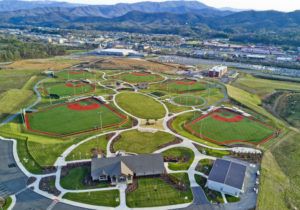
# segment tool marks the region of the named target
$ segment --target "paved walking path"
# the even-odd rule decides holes
[[[115,99],[120,92],[113,88],[108,87],[100,82],[97,84],[104,88],[109,89],[114,91],[113,97],[112,101],[116,107],[129,116],[137,120],[138,124],[136,126],[126,129],[106,132],[92,136],[76,144],[72,145],[63,152],[60,157],[57,158],[54,165],[57,169],[55,173],[38,175],[28,172],[19,159],[17,152],[17,142],[13,139],[6,139],[1,137],[0,145],[2,140],[12,142],[13,152],[12,150],[13,157],[19,169],[28,177],[35,177],[36,181],[24,188],[24,186],[17,194],[16,199],[13,200],[13,206],[16,205],[15,209],[28,204],[20,203],[21,195],[25,198],[27,197],[23,194],[26,192],[33,198],[40,196],[43,198],[39,204],[44,203],[45,209],[58,209],[59,206],[64,206],[65,209],[97,209],[101,210],[111,208],[85,204],[63,199],[63,195],[70,192],[75,193],[113,190],[117,189],[120,193],[120,205],[115,209],[129,209],[126,205],[126,185],[121,185],[113,187],[81,190],[69,190],[65,189],[60,185],[61,171],[63,167],[70,163],[79,163],[89,161],[91,159],[81,160],[66,161],[66,157],[75,149],[81,145],[87,142],[102,136],[110,134],[114,134],[110,139],[106,148],[107,156],[110,157],[115,155],[109,150],[114,139],[123,132],[135,129],[145,129],[140,126],[143,119],[139,118],[126,111],[119,106]],[[189,207],[193,208],[196,206],[203,206],[203,209],[209,209],[211,206],[206,197],[201,187],[197,183],[195,179],[195,174],[208,178],[206,174],[196,171],[196,167],[199,161],[203,159],[217,159],[214,157],[205,155],[198,151],[194,144],[196,144],[206,148],[225,151],[223,150],[245,153],[259,153],[260,151],[252,148],[236,147],[232,148],[218,147],[213,147],[208,145],[193,141],[172,131],[167,125],[168,121],[177,116],[187,113],[201,110],[194,107],[190,110],[174,114],[171,116],[167,107],[164,102],[152,95],[139,92],[141,94],[151,97],[162,105],[166,112],[163,121],[163,129],[156,129],[162,131],[167,132],[183,140],[181,143],[168,146],[154,152],[156,153],[160,153],[171,148],[182,147],[188,148],[192,150],[195,156],[193,161],[188,170],[182,171],[173,171],[166,167],[166,170],[170,173],[174,173],[183,172],[188,174],[192,191],[194,196],[193,205],[190,206],[191,203],[159,207],[147,208],[146,209],[176,209]],[[55,186],[61,193],[57,196],[52,195],[39,189],[39,184],[41,179],[48,176],[55,176]],[[41,101],[41,96],[38,90],[38,86],[44,80],[41,80],[33,87],[38,99],[30,106],[26,109],[31,109]],[[10,122],[15,117],[21,113],[16,113],[0,124],[0,126]],[[158,83],[166,81],[168,78],[162,75],[164,77],[163,81],[154,82],[150,84]],[[107,80],[105,71],[102,75],[102,80]],[[235,209],[234,203],[230,206]],[[32,207],[37,204],[31,203]],[[28,191],[31,186],[33,190]],[[135,86],[135,91],[138,92],[138,90]],[[225,196],[223,201],[226,201]],[[145,208],[135,208],[138,209],[143,209]],[[115,75],[123,73],[121,72]]]

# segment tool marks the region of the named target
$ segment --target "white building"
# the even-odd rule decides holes
[[[221,77],[225,74],[226,74],[228,70],[227,66],[219,65],[221,66],[216,66],[210,69],[208,74],[210,78],[211,77]]]
[[[206,184],[208,188],[219,192],[237,197],[239,197],[241,192],[242,194],[244,191],[244,183],[245,175],[247,167],[244,165],[234,162],[227,160],[221,159],[217,159],[214,163],[213,167],[210,172],[207,180],[207,184]]]
[[[143,55],[136,51],[129,49],[118,49],[113,48],[109,49],[98,49],[94,52],[99,55],[112,56],[119,56],[123,57],[128,56],[143,56]]]

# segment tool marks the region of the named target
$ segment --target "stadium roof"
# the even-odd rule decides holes
[[[244,165],[230,161],[221,159],[217,159],[214,163],[212,170],[211,170],[209,175],[208,180],[213,181],[227,185],[241,190],[243,187],[246,169],[247,167]]]

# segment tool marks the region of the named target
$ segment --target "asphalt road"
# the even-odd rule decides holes
[[[16,193],[26,188],[26,183],[28,178],[23,174],[23,173],[17,166],[13,156],[13,142],[0,140],[0,196],[1,196],[5,197]]]

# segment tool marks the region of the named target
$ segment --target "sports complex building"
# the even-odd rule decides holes
[[[227,160],[221,159],[217,159],[214,163],[213,167],[210,172],[207,181],[207,187],[213,190],[214,190],[237,197],[239,197],[240,193],[244,193],[244,181],[247,167],[244,165],[234,162]]]

